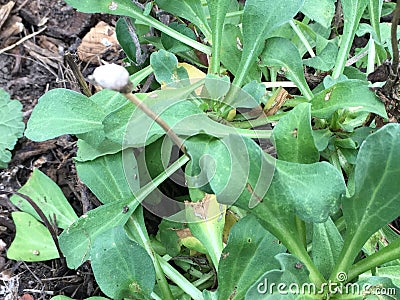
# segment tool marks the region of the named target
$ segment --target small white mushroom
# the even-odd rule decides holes
[[[119,65],[113,64],[107,64],[96,68],[92,75],[88,78],[104,88],[113,90],[124,93],[129,93],[132,89],[132,84],[129,79],[129,74],[127,70],[123,67]]]

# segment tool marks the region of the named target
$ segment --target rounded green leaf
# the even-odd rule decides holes
[[[155,272],[152,260],[144,248],[139,245],[128,238],[123,227],[116,227],[112,230],[104,233],[98,236],[94,242],[91,251],[91,265],[97,282],[104,293],[108,296],[114,299],[120,299],[124,298],[133,299],[148,299],[155,285]]]
[[[28,122],[25,134],[28,138],[34,141],[42,141],[66,134],[79,134],[102,128],[102,121],[105,115],[101,108],[95,103],[85,96],[79,93],[65,89],[55,89],[48,92],[39,98],[38,103],[35,107]]]

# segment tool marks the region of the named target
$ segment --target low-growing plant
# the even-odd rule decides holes
[[[127,17],[117,22],[117,35],[127,56],[128,70],[142,68],[129,76],[117,67],[100,68],[92,75],[95,81],[107,88],[90,97],[65,89],[51,90],[40,98],[29,120],[25,136],[35,141],[42,141],[66,134],[77,136],[78,151],[75,162],[79,177],[103,204],[78,218],[56,184],[36,169],[28,181],[10,200],[24,212],[13,212],[17,235],[8,252],[9,258],[31,261],[65,257],[68,267],[77,268],[89,259],[97,282],[105,295],[114,299],[294,299],[364,299],[379,293],[394,300],[399,293],[399,237],[388,224],[400,215],[400,191],[397,182],[400,177],[400,125],[394,124],[382,125],[388,118],[384,104],[370,88],[366,73],[349,65],[348,57],[357,31],[367,27],[373,38],[367,52],[368,70],[380,63],[397,45],[388,46],[384,24],[379,22],[383,10],[394,10],[381,1],[341,0],[344,18],[343,33],[334,37],[330,25],[335,13],[335,1],[293,1],[247,0],[243,6],[235,0],[158,0],[147,3],[144,9],[128,0],[67,0],[69,4],[83,12],[114,14]],[[161,88],[148,93],[131,93],[131,87],[135,87],[152,72]],[[162,218],[157,235],[148,235],[143,214],[143,207]],[[316,77],[328,72],[315,88],[311,89],[305,78],[304,65],[314,69]],[[156,8],[172,14],[178,21],[165,25],[153,17]],[[147,62],[139,61],[140,45],[149,43],[157,48]],[[58,237],[41,223],[53,220],[63,231]],[[397,69],[390,66],[391,74],[391,97],[397,83]],[[276,158],[262,147],[269,138],[273,141]],[[284,89],[294,85],[299,92],[292,96]],[[210,66],[206,65],[199,52],[208,56]],[[397,22],[391,32],[396,36]],[[178,63],[178,57],[190,63]],[[277,81],[278,76],[291,81]],[[393,53],[393,64],[399,59]],[[200,71],[208,67],[207,75]],[[62,295],[53,299],[68,299]],[[395,19],[400,12],[397,5]]]

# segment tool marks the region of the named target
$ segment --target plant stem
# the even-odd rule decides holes
[[[280,114],[266,117],[259,118],[254,120],[242,121],[230,122],[229,124],[234,127],[237,128],[247,129],[265,125],[278,120],[286,114],[284,113]]]
[[[397,33],[397,29],[400,18],[400,0],[397,0],[395,9],[392,21],[391,30],[391,39],[393,55],[392,67],[393,73],[397,75],[398,74],[399,60],[399,51]]]
[[[335,65],[332,75],[333,79],[337,79],[342,74],[345,67],[349,52],[353,43],[354,36],[364,10],[366,8],[367,2],[357,1],[359,2],[357,6],[343,8],[344,14],[344,21],[345,19],[343,34],[340,42],[340,46]],[[346,11],[352,9],[354,11]]]
[[[146,24],[155,28],[177,40],[193,48],[206,54],[211,55],[211,48],[188,37],[182,34],[177,31],[172,29],[156,19],[148,15],[144,15],[142,11],[136,7],[132,7],[132,5],[129,5],[129,0],[127,5],[120,3],[118,10],[118,15],[124,14],[123,15],[132,17]],[[109,13],[113,13],[110,10]]]
[[[164,272],[170,279],[172,281],[178,285],[184,292],[191,296],[192,299],[197,300],[203,300],[202,292],[198,289],[181,274],[170,265],[165,259],[161,257],[157,254],[155,254]]]
[[[241,129],[237,129],[237,133],[242,136],[245,137],[257,139],[257,138],[262,139],[268,139],[272,137],[272,130],[253,130]]]
[[[292,19],[291,21],[290,19],[289,23],[292,28],[300,39],[303,44],[306,48],[311,57],[315,57],[316,56],[310,44],[307,39],[303,33],[297,26]]]
[[[284,244],[286,246],[290,253],[297,257],[307,268],[310,273],[310,279],[318,288],[326,281],[313,262],[311,258],[307,253],[306,249],[300,241],[289,234],[284,236],[277,236]]]
[[[153,69],[151,65],[150,65],[131,75],[129,78],[132,83],[133,86],[135,87],[148,76],[153,72]]]
[[[170,288],[160,264],[159,258],[156,254],[151,246],[151,243],[149,237],[145,228],[142,228],[142,226],[138,220],[132,216],[131,216],[125,226],[128,235],[131,235],[139,238],[135,238],[135,240],[140,239],[138,242],[143,246],[151,258],[152,259],[156,274],[156,281],[161,291],[163,299],[173,300],[174,298],[170,289]]]
[[[350,234],[348,231],[346,236],[343,247],[336,264],[332,271],[330,279],[331,282],[338,282],[341,280],[338,280],[339,275],[344,273],[348,278],[348,273],[354,261],[362,247],[358,245],[360,240],[357,234]]]
[[[156,279],[162,293],[163,299],[174,299],[164,274],[163,270],[160,265],[158,256],[157,256],[151,245],[151,241],[149,237],[146,229],[144,225],[143,212],[138,210],[141,208],[139,207],[128,220],[125,226],[126,231],[128,236],[133,240],[140,244],[147,252],[152,259],[156,274]],[[152,181],[142,188],[141,191],[145,194],[149,195],[154,189],[156,187],[164,181],[174,173],[186,163],[190,160],[187,156],[182,156]]]
[[[186,148],[183,143],[183,142],[177,135],[170,127],[160,116],[155,113],[141,100],[134,94],[130,93],[125,93],[124,96],[128,99],[140,109],[148,116],[157,123],[161,127],[184,154],[188,156],[186,149]]]
[[[400,258],[400,237],[381,250],[362,260],[353,265],[350,269],[348,275],[348,281],[352,280],[359,275],[367,271],[385,263],[395,260]]]
[[[234,12],[230,12],[226,14],[225,18],[231,18],[241,16],[243,15],[243,10],[241,10]],[[207,16],[207,19],[210,19],[210,16]]]
[[[301,240],[306,250],[307,247],[306,232],[306,225],[304,221],[302,220],[296,215],[295,217],[295,221],[298,233]]]

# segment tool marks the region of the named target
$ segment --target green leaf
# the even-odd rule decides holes
[[[275,173],[270,187],[263,202],[258,206],[268,206],[269,201],[280,201],[282,205],[291,205],[299,216],[306,222],[318,223],[325,222],[330,215],[337,210],[340,197],[345,194],[345,186],[343,178],[339,171],[330,164],[325,162],[321,162],[312,164],[303,164],[291,163],[277,160]]]
[[[172,14],[183,18],[189,21],[198,27],[206,37],[209,40],[211,40],[211,30],[208,24],[206,16],[203,9],[201,1],[195,0],[156,0],[157,5],[162,9]]]
[[[264,47],[265,41],[273,30],[292,19],[299,11],[303,4],[304,0],[285,1],[283,0],[247,0],[244,7],[242,27],[243,29],[243,46],[242,57],[239,68],[240,72],[234,79],[233,84],[238,86],[242,86],[246,75],[252,65]]]
[[[58,252],[50,233],[46,227],[29,214],[24,212],[12,212],[12,216],[16,229],[16,236],[7,252],[7,259],[20,260],[29,262],[33,262],[49,260],[59,258]]]
[[[78,0],[68,0],[65,2],[82,12],[91,13],[104,13],[127,16],[131,17],[149,26],[151,26],[196,49],[207,54],[211,54],[211,48],[191,39],[180,33],[170,28],[156,19],[143,13],[141,9],[129,0],[116,0],[112,1],[106,0],[88,0],[84,1]],[[179,2],[175,0],[174,2]]]
[[[154,74],[157,81],[162,85],[167,85],[175,83],[177,81],[183,81],[183,85],[187,85],[188,81],[184,79],[189,79],[186,69],[183,67],[178,67],[178,61],[175,55],[167,51],[161,49],[157,52],[154,52],[150,57],[150,64],[154,70]]]
[[[326,0],[318,1],[318,5],[316,5],[315,1],[311,0],[305,0],[302,9],[301,7],[301,12],[311,19],[319,23],[323,26],[329,28],[335,12],[335,0]]]
[[[308,103],[302,103],[298,105],[286,115],[280,119],[280,120],[273,130],[275,146],[277,151],[278,157],[281,160],[306,164],[311,163],[319,162],[319,152],[315,146],[311,124],[311,105]]]
[[[314,223],[313,226],[312,251],[312,257],[315,264],[325,278],[329,278],[334,266],[338,260],[340,252],[343,246],[343,240],[337,228],[330,217],[326,222],[322,223]]]
[[[226,207],[223,205],[217,202],[215,195],[206,194],[204,198],[197,202],[186,202],[185,205],[186,216],[189,228],[194,237],[198,239],[204,246],[207,250],[210,257],[216,269],[218,268],[220,258],[223,248],[224,248],[222,238],[225,221],[225,215]]]
[[[258,83],[257,81],[253,80],[242,87],[242,91],[248,94],[248,95],[254,99],[254,103],[261,104],[264,96],[265,96],[266,92],[266,88],[264,84],[262,83]]]
[[[56,221],[57,226],[64,229],[71,225],[78,217],[61,190],[58,185],[38,169],[35,169],[28,180],[23,187],[19,189],[19,193],[29,196],[42,211],[49,221],[51,220]],[[23,211],[30,214],[40,221],[42,220],[40,217],[28,202],[24,199],[14,194],[10,199],[11,202]]]
[[[135,44],[129,31],[130,31],[128,25],[127,20],[124,18],[119,18],[116,24],[116,34],[118,42],[127,56],[130,60],[136,63],[136,59],[137,55],[136,56],[137,49]]]
[[[59,296],[52,297],[51,300],[73,300],[72,298],[62,295],[57,295]],[[90,297],[83,300],[109,300],[109,298],[101,297],[93,296],[95,297]]]
[[[330,128],[325,128],[327,129],[313,130],[312,132],[316,148],[317,148],[317,150],[321,152],[325,150],[328,146],[333,134],[329,129]]]
[[[191,50],[192,50],[192,48],[175,39],[164,33],[162,33],[161,36],[161,41],[165,49],[166,50],[172,53],[183,52],[187,52]],[[184,24],[182,24],[175,22],[169,23],[169,27],[177,31],[194,40],[196,40],[196,36],[194,32]]]
[[[133,152],[129,150],[125,150],[125,151],[110,155],[104,155],[92,161],[84,162],[76,162],[76,167],[79,177],[85,185],[89,187],[90,189],[103,204],[131,198],[132,196],[132,191],[139,190],[139,181],[137,163]]]
[[[217,75],[211,74],[207,74],[205,78],[204,87],[202,90],[201,95],[202,98],[216,99],[220,99],[227,94],[229,90],[231,85],[229,76],[224,75],[226,76],[221,77]]]
[[[63,89],[53,89],[38,99],[38,103],[35,107],[28,122],[25,134],[29,139],[36,141],[43,141],[65,134],[77,134],[84,133],[102,128],[102,121],[105,116],[101,108],[95,103],[85,96],[74,91]]]
[[[340,75],[342,75],[351,47],[358,26],[361,18],[367,5],[369,0],[342,0],[341,3],[342,5],[345,23],[344,22],[343,34],[340,42],[340,46],[339,51],[334,70],[332,76],[335,79],[339,78]]]
[[[211,65],[210,67],[211,73],[219,74],[220,70],[221,51],[222,35],[223,27],[226,15],[228,11],[229,7],[232,2],[231,0],[207,0],[208,8],[210,15],[212,30],[212,41],[211,39],[213,45],[212,50]]]
[[[347,227],[344,250],[347,263],[352,263],[352,261],[369,237],[385,225],[396,218],[400,213],[399,197],[400,193],[397,185],[393,185],[393,178],[400,178],[400,162],[397,158],[400,148],[400,125],[396,124],[389,124],[369,136],[361,146],[357,158],[355,173],[355,194],[349,199],[343,200],[343,213],[346,221]]]
[[[78,149],[77,155],[75,161],[85,162],[86,161],[90,161],[102,156],[109,154],[114,154],[121,151],[121,144],[114,142],[107,138],[105,138],[99,145],[95,146],[82,139],[78,139],[77,145]]]
[[[326,46],[317,56],[303,60],[303,63],[306,65],[321,71],[328,71],[330,70],[334,67],[338,51],[338,47],[333,43],[329,42]]]
[[[357,288],[353,290],[357,292],[353,294],[356,298],[352,298],[350,299],[364,300],[362,299],[371,300],[379,299],[386,300],[394,300],[398,299],[398,295],[400,294],[400,288],[395,285],[390,278],[377,276],[372,276],[367,278],[363,278],[355,283],[359,288],[358,290],[362,292],[362,297],[357,291]],[[349,290],[352,291],[352,289]]]
[[[380,43],[381,41],[380,22],[381,15],[382,11],[383,0],[370,0],[368,6],[370,17],[371,24],[373,27],[376,33],[377,37],[377,42]]]
[[[67,265],[71,268],[76,268],[89,258],[89,254],[91,246],[96,237],[103,233],[108,231],[115,227],[124,225],[137,207],[158,185],[164,181],[179,168],[189,160],[185,155],[179,159],[152,182],[142,188],[130,199],[126,199],[102,205],[82,216],[62,233],[59,238],[60,247],[67,260]]]
[[[145,171],[147,176],[149,180],[156,177],[164,171],[168,165],[170,160],[173,144],[172,140],[168,137],[169,138],[161,138],[156,141],[145,147],[144,151],[145,159]],[[143,174],[140,178],[143,179]]]
[[[313,95],[305,80],[301,56],[295,46],[290,40],[278,37],[274,37],[267,40],[267,44],[261,56],[262,66],[284,68],[287,78],[291,80],[295,83],[302,93],[308,100],[312,99]]]
[[[132,299],[150,299],[150,295],[153,290],[155,283],[155,272],[151,258],[143,248],[128,238],[122,226],[120,226],[114,228],[110,231],[105,232],[97,237],[94,242],[91,251],[91,264],[95,278],[101,289],[106,295],[114,299],[121,299],[125,298]]]
[[[217,291],[218,299],[242,299],[251,285],[263,274],[269,270],[279,268],[279,264],[271,258],[280,253],[285,252],[285,247],[271,234],[263,227],[262,227],[254,216],[249,215],[242,219],[232,227],[227,244],[223,251],[218,270],[218,281],[219,283]]]
[[[59,238],[60,247],[63,253],[66,258],[68,267],[72,269],[76,269],[83,263],[90,258],[89,255],[92,245],[96,238],[103,233],[109,231],[116,226],[121,226],[125,224],[129,218],[131,214],[140,203],[135,199],[133,200],[122,200],[110,203],[100,206],[93,210],[88,211],[87,214],[83,215],[67,229],[63,231]],[[128,207],[128,211],[126,211],[126,206]]]
[[[239,27],[231,24],[225,24],[223,31],[221,47],[221,61],[225,68],[227,68],[233,75],[237,76],[240,71],[239,66],[241,59],[242,54],[237,45],[237,39],[242,40],[242,36],[241,31]],[[247,73],[243,82],[244,84],[249,82],[253,80],[260,81],[261,77],[261,72],[256,63],[257,62],[253,62]]]
[[[356,80],[347,80],[345,81],[339,82],[321,92],[314,96],[311,102],[312,104],[312,116],[320,118],[327,118],[331,117],[333,113],[339,109],[347,109],[353,112],[371,112],[386,118],[387,116],[384,104],[376,97],[375,93],[370,90],[366,81]]]
[[[301,298],[301,290],[302,284],[309,282],[308,272],[305,266],[295,257],[289,254],[283,253],[275,255],[275,259],[279,261],[282,268],[268,271],[259,278],[250,288],[247,292],[245,298],[246,300],[259,299],[298,299],[299,295]],[[306,288],[304,292],[308,292]],[[298,290],[295,290],[297,286]]]
[[[184,225],[182,222],[175,222],[164,219],[163,219],[159,225],[158,224],[159,231],[158,229],[158,234],[161,242],[166,248],[167,253],[172,257],[177,256],[178,256],[181,250],[180,238],[177,234],[177,231],[186,227]]]
[[[13,150],[18,138],[22,137],[25,126],[22,120],[23,119],[22,112],[22,105],[19,101],[11,100],[9,94],[0,88],[0,137],[1,135],[0,144],[0,168],[6,168],[8,163],[11,159],[11,154],[10,150]]]
[[[398,287],[400,287],[400,266],[398,265],[394,266],[390,266],[382,267],[377,269],[377,275],[380,277],[387,277],[391,279],[394,284]]]

